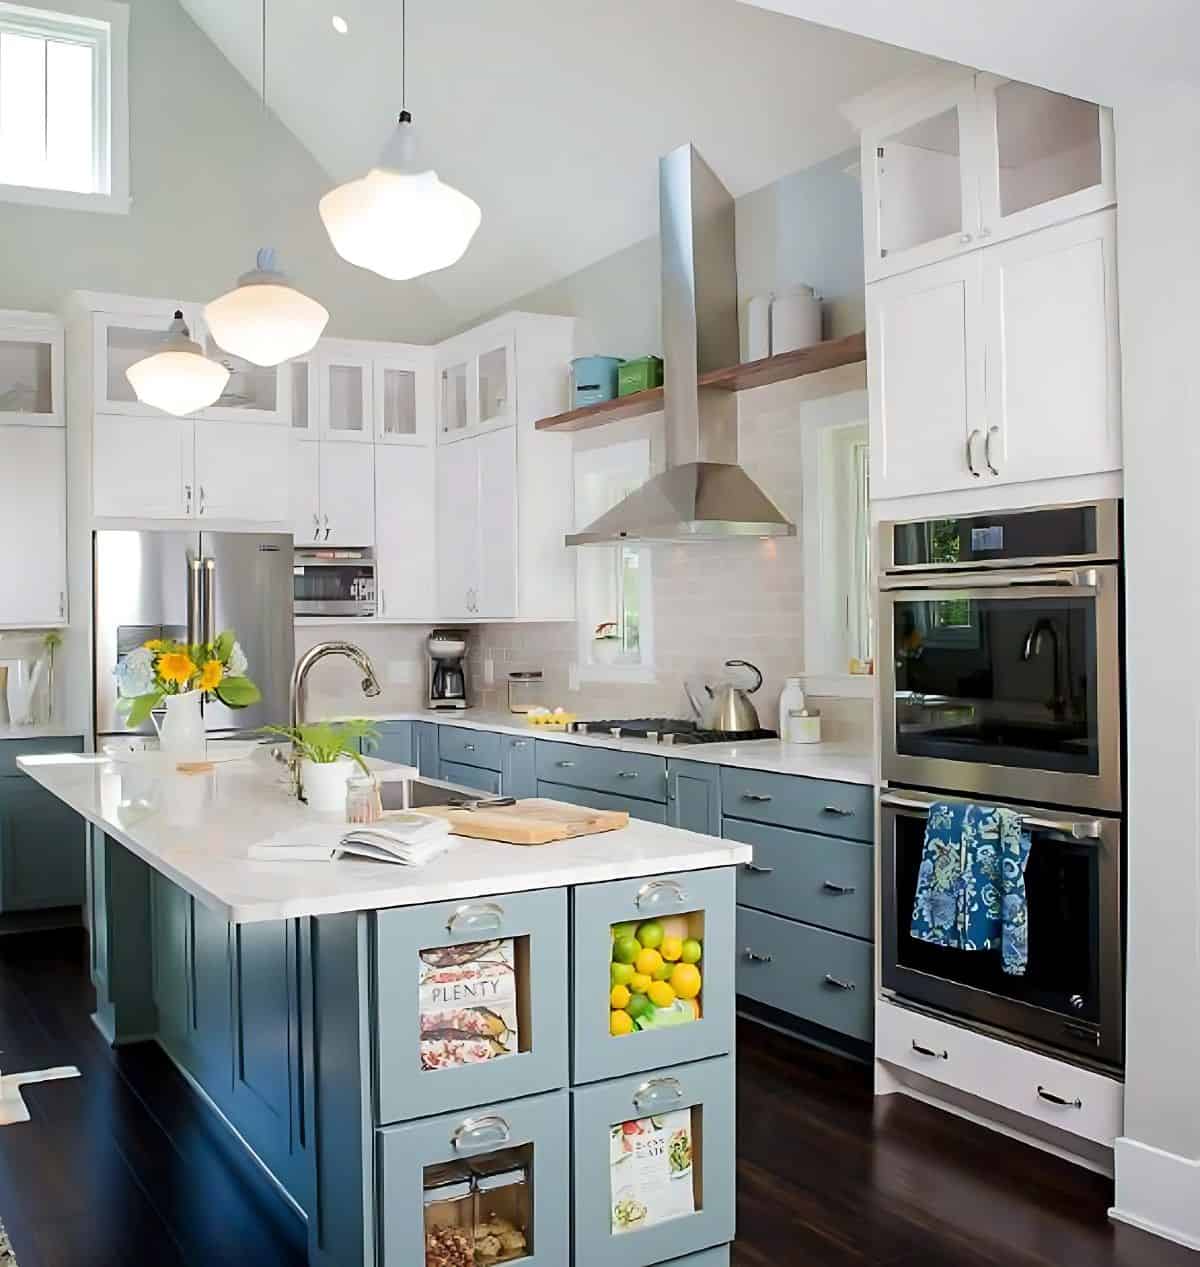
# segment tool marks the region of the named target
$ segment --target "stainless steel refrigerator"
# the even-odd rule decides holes
[[[233,630],[248,660],[248,675],[262,691],[261,702],[243,709],[232,709],[216,701],[203,704],[208,732],[230,734],[288,722],[290,681],[294,660],[293,593],[293,543],[290,534],[132,531],[105,530],[94,535],[94,720],[96,737],[129,733],[117,709],[118,694],[113,670],[125,654],[150,639],[161,637],[192,643],[210,640],[225,629]],[[137,733],[154,733],[149,721]]]

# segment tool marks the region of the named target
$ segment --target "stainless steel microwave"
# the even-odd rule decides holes
[[[367,618],[377,615],[377,594],[376,565],[371,548],[300,547],[295,549],[293,566],[294,610],[296,616]]]

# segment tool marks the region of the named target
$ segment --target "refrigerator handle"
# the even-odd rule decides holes
[[[215,577],[216,561],[212,558],[204,558],[203,563],[203,627],[202,638],[204,643],[212,643],[215,638]]]
[[[200,638],[201,628],[201,573],[202,561],[198,559],[189,559],[187,611],[187,641],[189,646],[195,645]]]

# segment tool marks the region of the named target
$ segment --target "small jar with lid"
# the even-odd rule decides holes
[[[505,1151],[474,1160],[470,1164],[475,1186],[474,1249],[476,1267],[486,1267],[527,1257],[531,1254],[532,1218],[527,1162],[519,1151]]]
[[[378,780],[373,775],[362,775],[347,780],[346,810],[346,822],[353,824],[369,824],[377,822],[382,816],[382,803]]]
[[[474,1230],[475,1200],[473,1176],[466,1166],[449,1163],[427,1167],[425,1171],[423,1200],[424,1214],[425,1267],[474,1267],[476,1259]]]
[[[511,713],[521,715],[528,714],[532,709],[543,705],[544,674],[542,670],[511,671],[508,675],[508,706]]]

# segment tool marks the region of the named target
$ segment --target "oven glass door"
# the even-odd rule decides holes
[[[962,588],[903,588],[883,592],[882,626],[892,652],[884,677],[885,775],[900,782],[975,792],[988,791],[1034,802],[1119,809],[1119,669],[1115,568],[1097,568],[1080,575],[1096,578],[1097,585],[964,584]]]
[[[1025,873],[1028,931],[1028,959],[1022,976],[1004,973],[999,951],[964,950],[926,943],[911,935],[919,867],[923,856],[927,811],[889,811],[885,792],[883,817],[886,846],[884,865],[884,987],[924,1005],[973,1018],[1051,1045],[1113,1062],[1120,1054],[1120,970],[1119,831],[1114,819],[1084,824],[1085,837],[1077,838],[1069,831],[1030,826],[1031,846]]]

